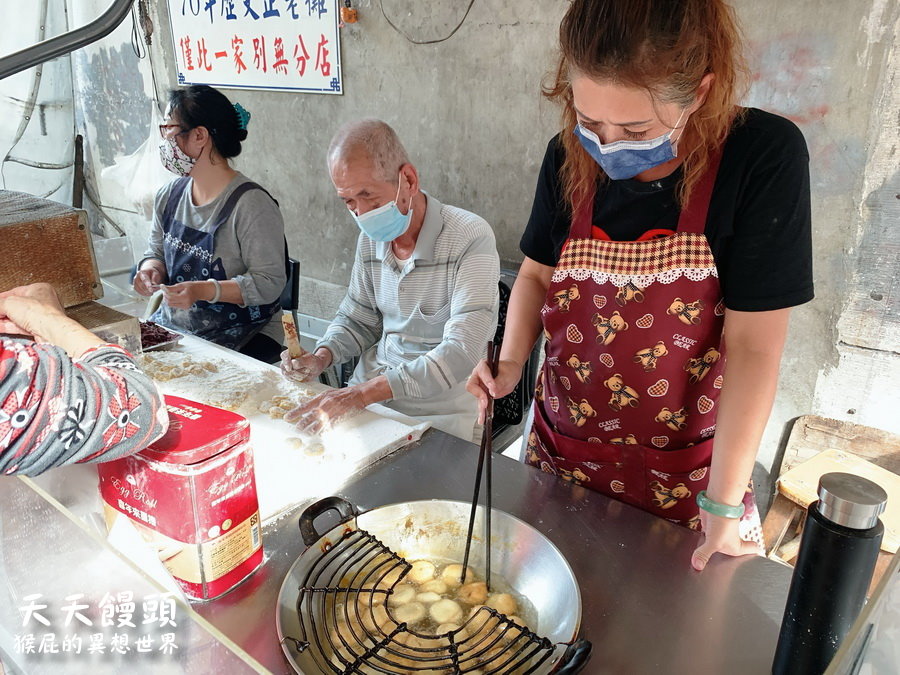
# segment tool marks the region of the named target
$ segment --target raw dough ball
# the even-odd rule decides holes
[[[488,590],[485,582],[471,582],[460,587],[457,592],[459,600],[468,604],[475,605],[480,605],[484,604],[488,596]]]
[[[388,605],[392,607],[398,607],[415,601],[416,591],[415,587],[409,584],[402,584],[395,587],[392,594],[388,598]]]
[[[416,601],[420,602],[425,605],[430,605],[441,600],[441,595],[433,592],[427,592],[423,593],[419,593],[416,597]]]
[[[304,449],[306,455],[313,457],[317,457],[324,454],[324,445],[320,442],[313,442],[307,444]]]
[[[494,608],[500,613],[508,616],[515,615],[518,609],[517,603],[511,594],[503,593],[497,594],[491,595],[485,603],[486,606]]]
[[[461,578],[463,567],[461,564],[450,564],[445,567],[441,574],[441,580],[445,582],[450,589],[455,589],[461,586],[460,578]],[[464,583],[468,583],[474,580],[474,575],[469,567],[467,569]]]
[[[396,621],[400,623],[405,623],[410,626],[417,624],[426,617],[426,609],[421,603],[415,602],[410,602],[401,606],[397,607],[393,610],[393,616]]]
[[[412,567],[408,575],[408,580],[417,584],[421,584],[434,579],[436,572],[435,565],[429,561],[425,560],[419,560],[412,563]]]
[[[448,591],[448,585],[439,579],[436,579],[425,583],[420,586],[420,592],[428,592],[435,593],[442,595]]]
[[[269,416],[274,419],[280,419],[284,417],[285,411],[281,408],[277,406],[271,406],[268,411]]]
[[[431,605],[429,612],[430,616],[437,624],[452,623],[458,622],[462,619],[463,613],[462,609],[458,603],[449,599],[443,599]]]
[[[305,446],[303,439],[296,437],[288,437],[287,442],[288,446],[292,448],[297,450],[301,449]]]
[[[288,411],[296,407],[297,407],[291,399],[286,399],[278,403],[278,406],[282,408],[283,410]]]

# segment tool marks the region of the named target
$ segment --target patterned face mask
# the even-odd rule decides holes
[[[159,146],[161,160],[164,167],[169,171],[177,175],[184,177],[190,174],[195,164],[196,160],[187,155],[177,144],[174,137],[162,140]]]

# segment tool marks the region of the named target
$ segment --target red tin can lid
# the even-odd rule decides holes
[[[171,464],[190,465],[205,461],[236,445],[249,439],[250,427],[247,419],[236,413],[201,403],[173,396],[164,396],[169,416],[169,428],[167,434],[138,454],[147,459]]]

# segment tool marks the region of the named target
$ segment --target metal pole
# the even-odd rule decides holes
[[[74,208],[82,208],[83,204],[84,178],[83,149],[83,138],[79,133],[75,138],[75,148],[73,186],[72,204]]]
[[[74,30],[44,41],[0,59],[0,80],[14,74],[71,52],[85,46],[106,36],[118,27],[130,12],[132,0],[114,0],[112,6],[96,20],[86,25]]]

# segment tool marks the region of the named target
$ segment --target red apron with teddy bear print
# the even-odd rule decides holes
[[[573,218],[571,230],[555,271],[542,312],[545,337],[545,361],[536,387],[533,425],[526,444],[526,462],[544,470],[694,529],[700,527],[696,495],[708,485],[718,402],[725,360],[723,340],[724,306],[713,256],[703,231],[719,161],[718,154],[681,213],[675,235],[630,243],[591,238],[593,195],[582,201]],[[756,517],[752,494],[747,493],[745,518]]]

